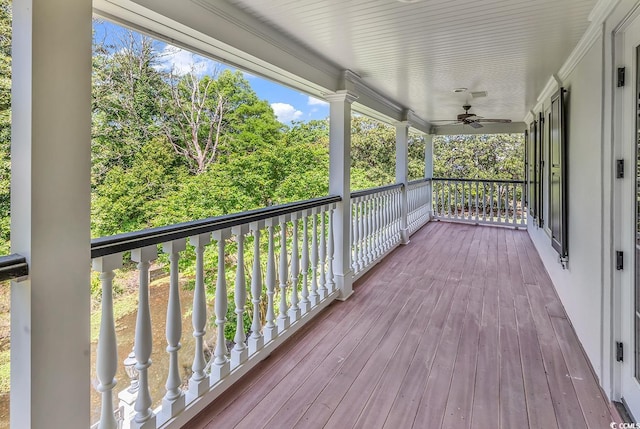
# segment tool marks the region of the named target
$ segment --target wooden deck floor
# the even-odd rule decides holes
[[[409,245],[400,247],[357,283],[356,293],[347,301],[335,303],[205,410],[188,426],[196,428],[396,428],[476,428],[481,429],[542,428],[607,428],[613,419],[610,404],[605,400],[538,255],[526,232],[499,228],[431,222],[413,236]]]

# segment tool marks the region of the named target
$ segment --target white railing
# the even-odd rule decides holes
[[[504,225],[520,227],[527,225],[527,219],[524,201],[524,181],[496,180],[452,179],[433,179],[432,181],[433,193],[433,215],[434,219],[481,224]]]
[[[333,215],[341,197],[328,197],[298,203],[94,240],[92,244],[93,269],[100,273],[102,290],[101,319],[96,362],[97,390],[102,395],[99,428],[166,428],[182,426],[245,373],[268,355],[280,344],[338,296],[333,275]],[[125,251],[137,265],[139,297],[134,342],[129,371],[135,367],[132,386],[128,386],[129,380],[120,380],[116,390],[116,373],[125,356],[118,356],[118,333],[115,322],[113,294],[114,278],[123,266]],[[179,366],[182,332],[181,279],[180,260],[188,251],[195,255],[195,281],[192,312],[192,333],[195,338],[195,351],[187,360],[192,363],[187,380],[183,378],[184,367]],[[165,321],[151,320],[149,277],[150,264],[157,259],[159,244],[169,260],[169,295]],[[366,228],[373,228],[373,218],[382,218],[379,207],[383,200],[388,204],[397,194],[388,193],[362,203],[360,210],[372,219]],[[215,296],[212,309],[205,292],[214,285],[206,281],[205,256],[208,248],[210,260],[215,261]],[[150,370],[166,374],[166,388],[161,398],[148,387]],[[150,359],[152,349],[167,349],[168,367],[154,368]],[[236,317],[231,350],[227,348],[227,306],[233,306]],[[211,357],[205,356],[206,326],[215,319],[214,351]],[[166,342],[153,343],[152,332],[159,322],[165,324]],[[248,337],[243,324],[245,313],[251,316],[251,328]],[[234,280],[228,282],[227,275],[230,271]],[[374,247],[383,246],[378,238]],[[390,210],[384,216],[392,218]]]
[[[404,188],[402,184],[397,184],[351,193],[352,230],[351,235],[352,268],[355,280],[361,276],[401,242],[402,195]]]
[[[420,179],[408,183],[407,192],[407,200],[408,206],[407,221],[409,234],[413,234],[429,221],[431,216],[431,198],[432,192],[430,179]]]

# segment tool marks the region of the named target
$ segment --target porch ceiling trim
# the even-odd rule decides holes
[[[313,49],[302,49],[252,16],[236,9],[231,10],[227,3],[196,0],[180,3],[180,8],[176,9],[175,2],[167,0],[94,0],[95,14],[172,44],[301,91],[320,99],[339,90],[348,89],[358,94],[359,98],[353,107],[355,111],[387,123],[405,120],[407,108],[364,83],[360,76],[349,70],[341,70],[328,59],[313,54]],[[430,133],[431,124],[413,114],[411,124],[417,130],[424,133]]]
[[[531,123],[534,119],[534,114],[542,110],[545,101],[561,86],[563,81],[566,80],[589,50],[603,33],[603,25],[620,0],[599,0],[594,7],[588,18],[590,23],[580,40],[558,72],[550,77],[548,83],[537,98],[536,104],[523,120],[526,123]]]

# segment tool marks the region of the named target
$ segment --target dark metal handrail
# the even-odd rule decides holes
[[[429,178],[423,178],[414,180],[408,182],[408,185],[412,185],[422,183],[430,182],[433,179]]]
[[[264,208],[233,214],[220,216],[138,231],[93,239],[91,243],[91,257],[94,258],[154,245],[202,234],[275,217],[342,201],[341,196],[328,196],[319,198]]]
[[[29,273],[28,265],[25,257],[18,254],[12,254],[10,255],[0,256],[0,281],[3,281],[23,277],[28,275]]]
[[[359,191],[355,191],[350,194],[351,198],[356,198],[374,194],[388,190],[391,190],[401,188],[405,185],[401,183],[399,184],[394,184],[377,187]]]
[[[520,180],[490,179],[475,179],[453,178],[433,178],[432,181],[440,181],[463,182],[469,182],[492,183],[499,183],[520,184],[524,184],[525,182],[524,180]]]

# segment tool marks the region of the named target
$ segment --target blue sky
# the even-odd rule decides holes
[[[260,98],[268,101],[280,121],[286,124],[290,124],[292,120],[301,121],[306,121],[314,119],[325,119],[329,114],[328,104],[322,101],[268,80],[244,72],[245,76],[254,90]],[[172,69],[178,73],[187,73],[193,69],[200,74],[207,74],[222,68],[235,69],[157,40],[156,49],[162,54],[163,62],[163,68]],[[125,29],[108,21],[94,20],[94,38],[108,43],[118,40]]]

